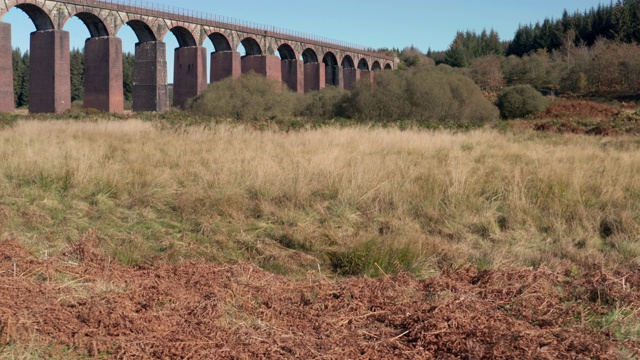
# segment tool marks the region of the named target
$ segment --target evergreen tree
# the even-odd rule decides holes
[[[471,31],[461,32],[457,32],[456,37],[445,54],[444,63],[454,67],[467,67],[471,61],[477,58],[489,55],[503,55],[504,53],[502,44],[497,33],[493,29],[489,32],[483,30],[480,35]]]
[[[131,53],[124,53],[123,56],[123,81],[124,97],[125,101],[132,102],[133,84],[134,65],[135,59],[135,55]]]
[[[84,92],[84,52],[78,49],[73,49],[70,54],[71,70],[71,98],[72,102],[77,101],[83,100]]]
[[[22,61],[22,54],[19,48],[17,48],[12,51],[12,57],[13,79],[14,97],[15,107],[21,107],[20,98],[22,87],[22,79],[24,71],[24,67]]]
[[[465,67],[469,64],[467,59],[465,47],[465,35],[461,32],[456,33],[456,37],[445,54],[445,63],[451,66],[456,67]]]
[[[614,0],[608,5],[601,4],[597,7],[571,14],[566,9],[562,14],[560,20],[546,19],[540,24],[521,26],[516,33],[507,51],[507,55],[514,55],[521,56],[540,49],[551,51],[555,50],[566,45],[566,34],[574,34],[574,45],[586,44],[588,46],[593,46],[599,38],[603,38],[625,43],[640,42],[640,0]]]

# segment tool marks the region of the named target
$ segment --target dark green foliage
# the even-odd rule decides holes
[[[348,100],[349,93],[346,91],[336,87],[331,86],[316,92],[313,92],[299,97],[296,107],[295,114],[306,118],[315,119],[332,119],[345,116],[345,107]]]
[[[503,55],[502,44],[497,33],[492,29],[488,34],[485,29],[479,35],[473,31],[458,32],[454,40],[445,54],[444,63],[454,67],[468,67],[471,61],[477,58],[489,55]]]
[[[72,102],[81,101],[84,99],[84,51],[77,49],[73,49],[70,54],[71,74],[71,98]]]
[[[14,96],[15,106],[19,108],[28,106],[29,102],[29,52],[21,53],[20,49],[14,49],[12,55],[14,87]]]
[[[533,51],[544,49],[549,51],[561,48],[568,41],[575,45],[584,44],[591,46],[600,38],[628,43],[635,42],[640,42],[640,0],[619,0],[608,5],[600,5],[582,13],[578,12],[570,14],[565,10],[560,20],[546,19],[541,23],[522,26],[518,29],[507,51],[507,55],[513,55],[522,56]],[[568,33],[572,36],[567,38]]]
[[[508,119],[522,118],[535,113],[545,110],[549,106],[549,101],[535,89],[529,85],[517,85],[505,89],[498,97],[497,105],[503,118]]]
[[[135,55],[131,53],[124,53],[123,56],[123,80],[124,96],[125,102],[132,102],[133,84],[134,65],[135,59]]]
[[[187,108],[197,115],[238,120],[253,121],[276,120],[290,117],[293,113],[296,94],[291,93],[286,86],[282,86],[281,82],[253,73],[242,76],[238,79],[229,78],[210,85],[206,91],[187,104]]]
[[[385,72],[377,74],[373,85],[366,82],[359,82],[352,91],[347,108],[347,114],[356,120],[382,122],[410,121],[422,124],[480,124],[498,118],[498,111],[490,102],[483,97],[480,88],[469,78],[458,74],[452,71],[446,72],[430,69],[422,69],[417,71],[403,72]]]

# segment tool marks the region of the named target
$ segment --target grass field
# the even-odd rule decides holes
[[[357,127],[330,127],[299,131],[257,130],[247,126],[223,124],[175,129],[140,120],[83,121],[61,120],[20,120],[0,130],[0,290],[13,295],[0,298],[0,358],[140,358],[232,356],[244,357],[317,358],[319,354],[350,359],[368,353],[381,358],[420,358],[473,355],[479,358],[580,358],[633,359],[640,353],[638,274],[640,261],[640,139],[629,136],[602,137],[488,129],[463,132]]]
[[[94,238],[109,255],[128,265],[201,257],[214,262],[249,261],[271,271],[294,276],[312,270],[343,275],[377,275],[409,271],[422,278],[471,263],[484,270],[499,267],[571,267],[578,271],[597,268],[635,269],[640,265],[640,140],[630,137],[602,138],[570,135],[514,134],[488,130],[460,132],[357,128],[329,128],[295,132],[259,131],[239,126],[224,125],[175,131],[161,130],[149,122],[133,120],[85,122],[63,121],[20,121],[0,132],[0,220],[3,236],[20,239],[41,256],[51,255],[84,238]]]

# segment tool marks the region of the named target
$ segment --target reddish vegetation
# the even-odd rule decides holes
[[[310,274],[307,280],[295,281],[271,274],[250,265],[218,265],[196,262],[136,268],[125,267],[97,254],[87,242],[77,245],[61,258],[37,259],[17,241],[3,241],[0,247],[0,345],[27,343],[35,339],[55,350],[117,358],[330,358],[513,359],[536,358],[541,359],[618,358],[621,345],[612,334],[596,331],[587,322],[588,317],[607,312],[618,304],[640,309],[640,293],[640,273],[621,278],[601,272],[572,276],[543,269],[482,272],[469,268],[421,281],[405,275],[375,279],[318,280],[318,274]],[[624,346],[640,357],[639,340]]]
[[[534,130],[539,131],[546,132],[563,133],[582,134],[586,133],[584,129],[572,122],[568,121],[560,121],[554,122],[548,121],[544,121],[538,123],[534,125]]]
[[[544,113],[540,114],[539,118],[548,119],[610,119],[621,113],[621,110],[615,106],[597,103],[596,102],[579,100],[560,100],[551,104]]]

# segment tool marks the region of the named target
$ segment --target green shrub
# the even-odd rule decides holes
[[[253,73],[243,75],[237,79],[230,78],[211,84],[207,90],[188,103],[186,108],[197,115],[221,119],[228,119],[248,121],[259,121],[285,119],[292,117],[296,96],[278,81]]]
[[[296,106],[295,115],[311,119],[332,119],[343,116],[345,104],[347,100],[349,93],[346,91],[336,87],[331,86],[321,90],[310,93],[299,97]]]
[[[442,71],[430,69],[421,69],[416,71],[402,72],[383,72],[376,75],[374,85],[362,80],[353,89],[347,105],[347,115],[357,120],[383,122],[411,121],[422,124],[441,124],[445,123],[464,124],[480,124],[498,118],[498,111],[489,101],[484,98],[480,89],[471,79],[451,71]]]
[[[541,94],[530,85],[517,85],[508,88],[499,94],[497,104],[502,117],[506,119],[522,118],[544,110],[549,106],[549,101]]]

